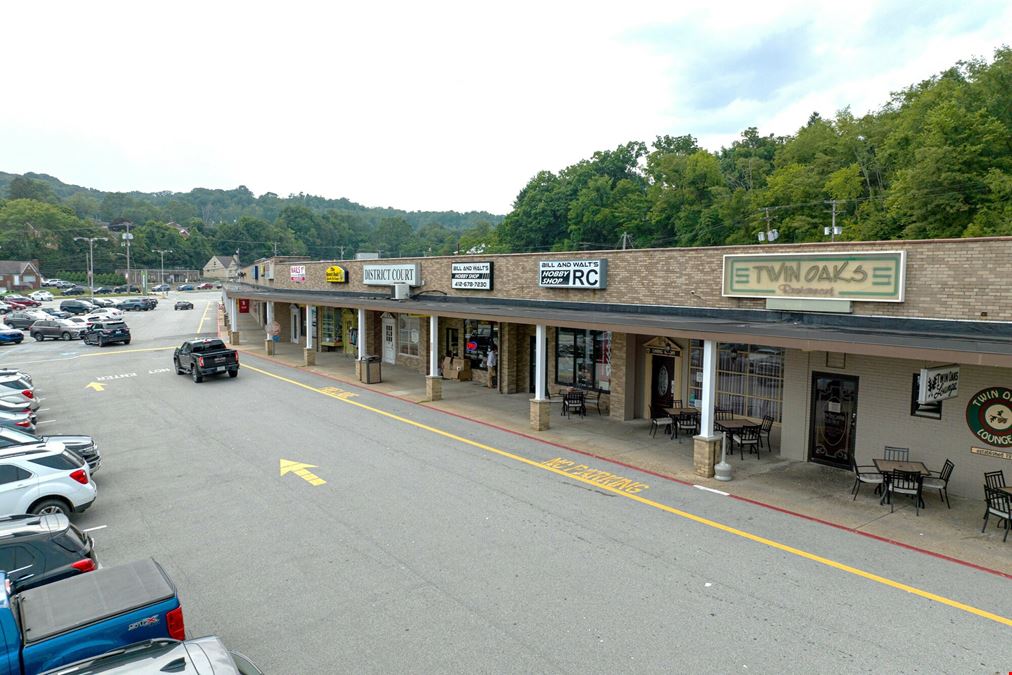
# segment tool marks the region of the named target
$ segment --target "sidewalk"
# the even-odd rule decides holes
[[[917,517],[908,499],[897,503],[894,514],[881,504],[871,485],[863,485],[855,501],[850,492],[854,479],[851,472],[812,463],[780,459],[775,435],[773,453],[763,453],[762,458],[736,456],[727,458],[734,472],[730,483],[699,477],[693,471],[691,439],[673,440],[662,433],[650,437],[648,420],[615,421],[590,408],[585,418],[560,416],[561,405],[552,405],[551,429],[535,433],[529,425],[529,393],[503,395],[476,382],[442,381],[443,401],[427,402],[424,376],[406,368],[382,363],[382,383],[367,385],[356,380],[354,359],[339,353],[316,353],[316,366],[303,366],[303,348],[290,343],[277,343],[274,357],[265,354],[262,328],[246,315],[241,315],[239,351],[294,368],[478,421],[612,462],[653,473],[660,479],[669,479],[719,490],[741,499],[848,530],[1000,572],[1012,578],[1012,537],[1003,544],[1003,531],[995,526],[993,516],[985,533],[981,532],[984,497],[965,499],[950,495],[951,510],[940,500],[936,491],[924,492],[926,506]]]

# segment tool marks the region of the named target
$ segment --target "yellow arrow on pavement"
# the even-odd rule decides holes
[[[104,391],[105,386],[103,384],[96,382],[92,382],[85,386],[86,388],[90,388],[96,391]]]
[[[280,462],[280,475],[283,476],[287,473],[292,472],[299,476],[314,486],[324,485],[327,482],[308,470],[310,468],[316,468],[316,465],[281,459]]]

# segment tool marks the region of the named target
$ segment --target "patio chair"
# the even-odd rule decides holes
[[[733,419],[733,413],[730,409],[717,406],[716,405],[714,409],[715,419],[717,421]]]
[[[697,414],[691,413],[680,413],[675,420],[675,437],[680,439],[679,432],[685,432],[691,436],[697,433],[699,419]]]
[[[940,497],[944,496],[944,500],[948,508],[951,508],[947,495],[947,485],[955,465],[948,459],[946,459],[942,470],[934,475],[923,478],[923,487],[927,489],[935,489],[939,491]]]
[[[771,451],[770,435],[774,420],[773,416],[767,415],[763,417],[763,421],[760,430],[760,445],[762,442],[762,438],[765,434],[766,442],[766,448]]]
[[[650,432],[651,437],[655,437],[656,432],[663,424],[666,434],[670,435],[672,432],[672,418],[660,408],[650,403],[651,418],[649,423],[651,423]]]
[[[923,475],[919,472],[910,472],[899,470],[895,470],[889,474],[886,474],[883,499],[889,501],[891,513],[894,509],[892,494],[901,494],[914,497],[915,515],[919,516],[919,508],[924,506],[922,494],[923,486]]]
[[[873,484],[875,488],[874,492],[879,492],[882,488],[884,477],[874,465],[856,465],[856,458],[851,457],[851,467],[855,475],[855,483],[852,488],[853,500],[855,500],[862,483]]]
[[[732,448],[732,455],[735,443],[738,445],[742,460],[744,459],[744,448],[748,445],[750,454],[754,451],[759,459],[760,445],[759,434],[760,430],[760,426],[745,426],[735,431],[731,434]]]
[[[586,415],[586,408],[584,392],[579,390],[571,390],[563,396],[563,414],[570,418],[574,412],[583,417]]]
[[[910,452],[909,448],[896,447],[892,446],[884,446],[884,459],[888,460],[908,462]]]
[[[1003,470],[999,470],[997,471],[985,472],[985,487],[996,488],[1003,487],[1006,485],[1004,477]]]
[[[990,515],[996,515],[999,519],[999,526],[1003,520],[1004,524],[1005,533],[1003,537],[1003,542],[1007,541],[1009,530],[1012,529],[1012,498],[1006,493],[1000,490],[993,488],[985,488],[986,500],[987,506],[984,517],[984,525],[981,532],[985,531],[988,519]]]

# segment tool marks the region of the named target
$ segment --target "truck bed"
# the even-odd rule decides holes
[[[100,569],[90,573],[76,576],[58,583],[45,585],[19,594],[17,599],[24,642],[26,646],[81,627],[167,600],[175,596],[175,589],[160,565],[151,558],[123,565]]]

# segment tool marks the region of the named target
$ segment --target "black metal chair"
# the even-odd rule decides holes
[[[902,461],[904,462],[909,461],[909,456],[910,452],[909,448],[896,447],[892,446],[884,446],[884,459],[895,461]]]
[[[995,488],[985,487],[986,505],[986,509],[984,517],[984,524],[981,532],[984,532],[990,515],[996,515],[999,519],[999,526],[1003,520],[1004,524],[1005,533],[1003,537],[1003,542],[1007,541],[1009,530],[1012,529],[1012,498],[1004,491]]]
[[[947,485],[954,469],[954,464],[947,458],[942,470],[934,475],[923,478],[923,487],[927,489],[935,489],[939,491],[940,497],[943,497],[947,507],[951,509],[947,494]]]
[[[892,499],[892,494],[900,494],[914,497],[915,515],[919,515],[919,509],[924,507],[922,494],[923,488],[923,475],[919,472],[911,472],[899,470],[884,475],[885,481],[883,499],[889,502],[891,512],[895,511]]]
[[[742,460],[744,459],[744,448],[748,445],[750,454],[754,451],[758,459],[761,446],[760,441],[760,427],[757,425],[753,426],[745,426],[731,432],[732,450],[733,455],[734,444],[738,445]]]
[[[984,476],[985,478],[985,487],[996,488],[1003,487],[1006,485],[1002,469],[997,471],[985,472]]]
[[[586,405],[584,392],[580,390],[571,390],[566,392],[563,398],[563,414],[570,418],[574,412],[583,417],[586,415]]]
[[[733,411],[727,408],[722,408],[716,405],[714,409],[715,419],[717,421],[733,419]]]
[[[774,421],[774,417],[767,415],[762,418],[764,419],[760,428],[760,445],[762,442],[762,437],[765,436],[766,440],[766,448],[771,451],[770,435]]]
[[[875,492],[879,492],[884,482],[884,477],[874,465],[856,465],[856,458],[851,457],[851,466],[855,476],[855,483],[852,489],[853,499],[855,500],[862,483],[872,484],[875,485]]]
[[[651,423],[650,432],[651,437],[655,437],[657,429],[664,425],[665,433],[671,436],[672,430],[672,418],[662,409],[657,406],[650,404],[651,417],[650,422]]]
[[[690,437],[698,433],[699,417],[697,413],[683,412],[678,415],[675,419],[674,433],[675,437],[680,439],[679,432],[686,432]]]

